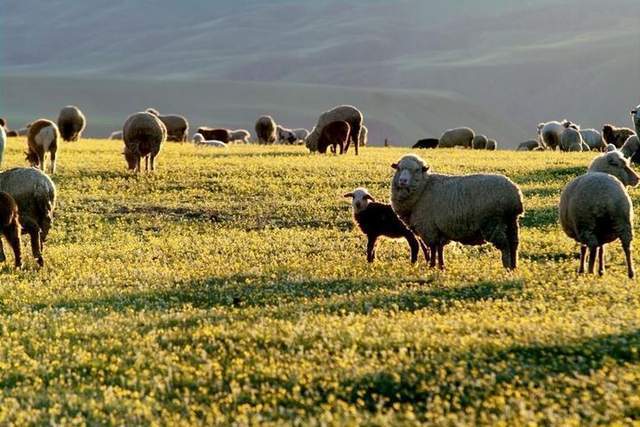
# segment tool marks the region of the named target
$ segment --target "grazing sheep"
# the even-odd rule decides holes
[[[1,168],[2,164],[7,138],[6,133],[4,127],[0,126],[0,166]]]
[[[640,141],[637,135],[633,135],[628,138],[620,149],[620,152],[627,158],[633,159],[640,148]]]
[[[112,140],[122,140],[123,138],[123,131],[121,130],[119,131],[115,131],[110,134],[109,139]]]
[[[633,206],[624,186],[636,186],[640,178],[631,168],[628,160],[617,150],[598,156],[590,165],[587,173],[574,179],[562,191],[559,208],[560,223],[566,235],[581,244],[580,254],[579,273],[584,273],[584,265],[587,249],[589,249],[588,274],[593,274],[596,255],[598,259],[598,274],[604,274],[605,266],[604,256],[605,252],[604,245],[620,238],[626,258],[628,277],[633,278],[635,273],[631,256],[631,244],[633,237]]]
[[[486,148],[488,150],[493,151],[497,150],[497,148],[498,144],[496,140],[492,139],[490,139],[487,141]]]
[[[145,158],[145,171],[155,171],[155,159],[167,137],[167,131],[165,125],[160,121],[158,117],[150,113],[144,112],[138,112],[129,116],[125,122],[123,128],[124,151],[123,153],[129,169],[139,173],[141,170],[141,159]]]
[[[467,127],[457,127],[459,128],[450,129],[446,130],[442,135],[439,140],[439,148],[452,148],[457,146],[461,146],[467,148],[472,147],[472,141],[476,133],[471,129]]]
[[[199,145],[203,145],[220,148],[227,148],[227,144],[221,141],[215,140],[205,140],[204,136],[201,134],[197,133],[193,136],[193,140],[194,144]]]
[[[51,174],[55,173],[57,145],[60,138],[60,135],[56,124],[49,120],[43,119],[38,119],[29,125],[27,137],[28,150],[25,154],[27,159],[33,167],[38,167],[44,171],[45,155],[48,151],[50,155],[50,166],[49,171]]]
[[[391,165],[396,171],[392,181],[391,203],[395,211],[408,227],[412,230],[428,245],[431,252],[431,267],[435,267],[435,257],[437,256],[439,267],[444,268],[444,246],[451,241],[455,241],[470,245],[482,244],[488,241],[501,251],[503,267],[514,270],[517,266],[519,238],[518,218],[524,212],[521,192],[517,185],[503,175],[485,174],[454,176],[432,173],[426,163],[417,155],[409,154],[402,157],[398,163]]]
[[[579,131],[573,128],[569,127],[564,130],[561,135],[560,142],[560,150],[565,151],[578,152],[583,151],[583,143],[582,137]]]
[[[359,139],[359,147],[363,147],[367,146],[368,142],[368,128],[364,125],[362,125],[361,128]]]
[[[353,217],[361,230],[367,237],[367,261],[371,263],[375,258],[375,247],[377,239],[381,236],[385,236],[391,238],[405,238],[410,245],[411,255],[411,264],[417,262],[419,249],[421,246],[427,263],[429,262],[429,250],[423,242],[418,240],[414,234],[406,227],[398,217],[389,204],[378,203],[365,188],[356,188],[353,192],[344,194],[344,197],[352,198]]]
[[[258,118],[255,124],[255,130],[257,138],[258,144],[272,144],[276,142],[277,138],[277,126],[275,122],[271,116],[264,115]]]
[[[353,106],[347,105],[341,105],[334,108],[321,114],[315,126],[305,141],[306,147],[312,152],[318,151],[319,141],[325,126],[332,122],[343,121],[348,123],[350,127],[350,133],[344,151],[347,152],[349,147],[353,142],[355,150],[355,154],[358,155],[358,150],[360,138],[361,130],[364,121],[362,112]]]
[[[5,192],[0,192],[0,231],[10,245],[13,250],[16,268],[20,268],[22,265],[21,254],[21,241],[20,237],[21,227],[19,220],[19,216],[18,207],[15,201],[11,195]],[[4,262],[6,258],[1,238],[0,241],[0,262]]]
[[[621,148],[624,143],[631,136],[635,134],[633,130],[629,128],[621,127],[620,128],[609,124],[604,124],[602,134],[606,143],[615,145],[617,148]]]
[[[318,152],[322,154],[326,153],[328,146],[332,147],[331,151],[336,154],[336,148],[339,147],[339,154],[347,153],[346,152],[345,146],[348,145],[348,141],[350,133],[350,124],[344,121],[335,121],[324,126],[322,133],[318,142]]]
[[[520,143],[516,149],[516,151],[532,151],[538,148],[542,148],[544,151],[544,148],[540,143],[538,140],[535,140],[531,139],[533,140],[528,140],[524,142]]]
[[[553,121],[538,124],[538,135],[543,144],[551,150],[556,150],[560,145],[561,136],[565,129],[570,128],[577,130],[579,130],[579,126],[565,119],[561,122]]]
[[[421,139],[416,142],[412,147],[414,149],[434,149],[438,147],[439,145],[439,139],[435,138],[424,138],[426,139]]]
[[[475,135],[472,139],[471,147],[474,149],[482,149],[482,150],[486,149],[488,141],[488,138],[484,135]]]
[[[600,132],[595,129],[582,129],[579,131],[581,135],[583,140],[589,148],[589,150],[596,151],[604,151],[606,144]]]
[[[198,127],[196,134],[200,134],[204,136],[205,140],[216,140],[221,141],[225,143],[229,143],[231,139],[231,134],[229,130],[224,128],[220,128]]]
[[[182,142],[186,142],[188,138],[189,124],[186,118],[180,115],[162,115],[156,110],[152,108],[148,108],[145,112],[155,115],[165,126],[167,130],[167,141]]]
[[[229,134],[229,142],[236,141],[241,141],[246,144],[250,143],[250,139],[251,135],[249,131],[244,129],[239,129],[235,130],[231,130]]]
[[[22,233],[30,235],[33,255],[39,265],[44,266],[42,251],[52,224],[56,198],[56,190],[55,186],[49,177],[38,169],[32,168],[14,168],[0,173],[0,191],[8,193],[15,201],[18,207],[19,218],[22,228]]]
[[[277,142],[282,144],[286,143],[290,144],[294,144],[298,139],[297,135],[295,133],[292,129],[285,128],[282,126],[278,125],[276,126],[277,138]]]
[[[82,133],[86,126],[86,119],[84,115],[78,107],[72,105],[68,105],[61,109],[58,118],[57,123],[60,134],[63,140],[68,142],[73,141],[78,141],[80,138]]]

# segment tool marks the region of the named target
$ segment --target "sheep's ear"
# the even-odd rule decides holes
[[[369,194],[367,194],[366,196],[365,194],[365,199],[367,199],[373,202],[375,202],[376,201],[374,197]]]
[[[354,194],[352,193],[345,193],[343,196],[343,197],[348,198],[353,198]]]
[[[397,163],[393,163],[391,166],[392,168],[396,170],[398,169],[398,165]]]
[[[429,166],[423,166],[422,169],[422,171],[426,173],[429,169]]]

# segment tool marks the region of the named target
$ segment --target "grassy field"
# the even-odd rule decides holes
[[[340,195],[362,184],[381,200],[388,197],[392,163],[407,149],[364,149],[359,157],[308,156],[302,147],[232,147],[225,151],[168,143],[159,156],[159,171],[136,177],[126,171],[119,142],[92,140],[61,146],[57,182],[59,201],[45,254],[47,266],[39,271],[29,253],[25,270],[15,271],[10,260],[0,272],[0,423],[170,424],[378,424],[566,424],[640,421],[640,293],[637,283],[626,278],[622,252],[616,243],[608,251],[609,269],[605,278],[576,276],[578,247],[561,232],[556,221],[558,195],[567,181],[584,172],[592,154],[482,152],[439,150],[422,153],[436,171],[455,173],[494,171],[505,173],[520,185],[525,195],[520,268],[515,274],[502,271],[498,252],[490,247],[447,246],[447,272],[429,271],[423,260],[411,267],[406,244],[382,241],[374,265],[365,262],[365,238],[352,226],[349,202]],[[11,139],[4,166],[23,165],[23,141]],[[630,191],[637,206],[640,190]]]

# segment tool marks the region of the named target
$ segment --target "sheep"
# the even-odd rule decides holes
[[[476,135],[472,138],[471,147],[474,149],[486,149],[488,138],[484,135]]]
[[[363,147],[367,146],[368,142],[368,128],[364,125],[362,125],[361,128],[359,139],[359,147]]]
[[[258,118],[255,124],[255,130],[257,138],[258,144],[272,144],[276,142],[277,136],[277,126],[275,122],[271,116],[265,115]]]
[[[542,148],[545,149],[543,147],[538,140],[531,139],[524,142],[520,143],[516,149],[516,151],[532,151],[538,148]]]
[[[5,192],[0,192],[0,231],[12,248],[14,255],[15,267],[20,269],[22,265],[21,252],[21,240],[20,236],[21,226],[19,220],[19,216],[18,207],[15,201],[11,195]],[[4,262],[6,258],[1,238],[0,241],[0,262]]]
[[[60,136],[57,126],[52,121],[44,119],[39,119],[30,124],[28,129],[27,138],[28,151],[26,153],[26,158],[33,167],[38,167],[44,171],[45,155],[49,151],[50,157],[50,164],[49,171],[51,174],[55,173],[57,146]]]
[[[26,126],[26,127],[18,129],[15,133],[16,135],[13,136],[26,136],[28,132],[28,128],[30,125],[30,124]],[[8,136],[10,136],[9,134]]]
[[[193,140],[194,144],[199,145],[203,145],[220,148],[227,148],[227,144],[221,141],[215,140],[205,140],[204,136],[201,134],[197,133],[193,136]]]
[[[246,144],[250,143],[250,139],[251,135],[249,131],[244,129],[239,129],[235,130],[231,130],[229,134],[229,142],[236,141],[241,141]]]
[[[361,130],[364,121],[362,112],[354,106],[348,105],[341,105],[324,112],[320,115],[316,124],[305,141],[306,146],[310,152],[318,151],[319,141],[324,127],[330,123],[338,121],[343,121],[348,123],[350,127],[350,133],[344,151],[348,153],[348,149],[353,142],[356,156],[359,152],[359,145]]]
[[[629,128],[621,127],[617,127],[610,124],[605,124],[603,127],[602,134],[605,141],[614,145],[618,148],[621,148],[624,143],[629,137],[635,134],[633,130]]]
[[[444,246],[453,240],[470,245],[482,244],[488,241],[502,252],[502,265],[508,269],[517,269],[519,237],[519,218],[523,213],[523,196],[517,185],[503,175],[491,174],[482,174],[454,176],[432,173],[428,165],[416,154],[407,154],[391,166],[396,171],[392,180],[391,201],[394,210],[408,227],[416,233],[429,247],[432,256],[430,266],[435,268],[435,259],[437,255],[439,267],[444,270]]]
[[[21,135],[18,131],[12,130],[7,130],[6,133],[7,137],[17,137]]]
[[[7,137],[4,127],[0,126],[0,167],[2,166],[3,156],[4,158],[4,153],[6,145]]]
[[[109,139],[112,140],[122,140],[123,138],[123,131],[121,130],[117,131],[115,131],[110,134]]]
[[[164,124],[155,115],[145,112],[138,112],[129,116],[125,122],[123,128],[124,151],[123,153],[129,169],[137,173],[141,172],[141,159],[145,158],[145,171],[155,171],[155,159],[167,137],[167,130]]]
[[[487,141],[486,148],[488,150],[493,151],[497,150],[498,143],[497,142],[495,139],[490,139]]]
[[[152,108],[147,108],[146,112],[155,115],[165,126],[167,130],[167,141],[182,142],[186,142],[188,138],[189,124],[186,118],[180,115],[162,115],[156,110]]]
[[[199,127],[197,130],[196,134],[201,134],[207,140],[216,140],[221,141],[225,143],[229,143],[231,139],[231,132],[227,129],[221,128]]]
[[[411,255],[411,263],[413,264],[417,262],[420,247],[422,248],[427,264],[429,261],[429,251],[425,244],[417,239],[413,232],[410,231],[398,217],[389,204],[376,202],[367,189],[359,187],[352,192],[343,195],[352,199],[353,218],[361,230],[367,237],[367,262],[372,263],[375,258],[375,248],[377,240],[380,236],[384,236],[395,239],[398,238],[405,238],[410,245]]]
[[[412,147],[414,149],[433,149],[438,147],[439,145],[439,139],[435,138],[424,138],[426,139],[421,139],[416,142]]]
[[[23,234],[29,234],[34,258],[39,266],[44,266],[43,248],[53,221],[53,213],[56,201],[56,189],[51,179],[40,170],[33,168],[14,168],[0,173],[0,191],[8,193],[15,201],[18,207],[19,218]]]
[[[472,141],[476,133],[471,128],[465,127],[457,127],[459,128],[450,129],[446,130],[442,135],[439,140],[439,147],[444,148],[452,148],[457,146],[461,146],[467,148],[472,147]]]
[[[589,249],[588,274],[593,274],[596,255],[598,258],[598,274],[603,275],[605,268],[605,245],[619,238],[626,257],[628,278],[633,278],[635,274],[631,254],[631,244],[633,237],[633,205],[624,186],[637,186],[640,178],[630,166],[629,160],[616,150],[601,155],[594,159],[588,169],[587,173],[572,180],[564,189],[561,194],[559,209],[560,222],[563,230],[568,237],[580,243],[580,257],[578,273],[584,273],[584,265],[587,249]]]
[[[291,129],[285,128],[280,125],[276,125],[277,138],[277,142],[282,144],[286,143],[290,144],[294,144],[298,139],[296,133]]]
[[[78,141],[86,126],[86,119],[81,110],[77,107],[72,105],[64,106],[59,113],[57,124],[61,136],[63,140],[68,142],[73,141]]]
[[[538,131],[538,135],[543,144],[551,150],[556,150],[556,148],[560,146],[560,142],[561,136],[565,129],[570,128],[577,130],[579,130],[579,126],[565,119],[560,122],[556,121],[552,121],[544,123],[539,123],[537,127]]]
[[[630,158],[635,163],[634,159],[640,148],[640,141],[637,135],[633,135],[628,138],[620,149],[620,151],[626,158]]]
[[[560,147],[562,151],[567,151],[578,152],[583,151],[583,142],[582,137],[579,131],[571,127],[564,129],[561,135],[560,142]]]
[[[636,108],[631,111],[632,118],[634,123],[635,130],[637,135],[640,136],[640,106],[639,104]]]
[[[606,144],[600,132],[595,129],[582,129],[579,131],[581,135],[583,140],[589,148],[589,150],[598,151],[604,151]]]
[[[610,152],[618,150],[616,146],[612,144],[607,144],[604,151],[607,153]]]
[[[347,153],[345,148],[348,144],[350,132],[350,126],[348,122],[342,121],[335,121],[337,122],[332,122],[324,126],[322,133],[318,142],[318,152],[322,154],[326,153],[328,146],[332,147],[332,152],[335,153],[338,146],[339,150],[339,154]]]

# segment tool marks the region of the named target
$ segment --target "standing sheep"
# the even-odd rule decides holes
[[[391,165],[396,171],[392,180],[391,201],[394,210],[408,227],[412,230],[428,245],[431,252],[431,267],[435,267],[435,259],[437,255],[439,267],[444,268],[444,246],[452,241],[470,245],[482,244],[488,241],[501,251],[503,267],[514,270],[517,266],[519,238],[519,228],[518,219],[524,211],[521,190],[504,175],[482,174],[455,176],[431,173],[428,165],[419,157],[413,154],[409,154],[402,157],[398,163]]]
[[[635,134],[633,130],[628,128],[622,127],[618,127],[608,124],[604,124],[602,134],[606,143],[615,145],[617,148],[621,148],[624,143],[631,136]]]
[[[45,155],[48,151],[50,155],[50,166],[49,171],[51,174],[55,173],[56,163],[56,158],[57,146],[60,136],[57,126],[51,121],[44,119],[39,119],[30,124],[28,129],[27,138],[28,149],[26,153],[26,158],[33,167],[37,167],[44,171]]]
[[[10,245],[14,253],[15,267],[19,269],[22,265],[21,254],[21,241],[20,236],[21,228],[19,220],[19,216],[18,207],[15,201],[11,195],[5,192],[0,192],[0,231]],[[1,238],[0,241],[0,262],[4,262],[6,258]]]
[[[538,124],[538,135],[542,143],[551,150],[556,150],[560,145],[561,136],[565,129],[570,128],[577,130],[579,130],[579,126],[565,119],[561,122],[553,121]]]
[[[486,148],[488,150],[493,151],[497,150],[497,148],[498,144],[496,140],[492,139],[490,139],[487,141]]]
[[[40,266],[44,266],[43,248],[52,224],[56,198],[56,190],[55,186],[49,177],[38,169],[32,168],[14,168],[0,173],[0,191],[8,193],[16,202],[23,234],[29,234],[34,258]]]
[[[617,150],[598,156],[591,164],[586,174],[576,178],[565,187],[561,195],[559,209],[560,223],[566,235],[581,244],[580,254],[579,273],[584,273],[584,265],[587,249],[589,249],[588,274],[593,274],[596,255],[598,259],[598,274],[603,275],[605,268],[605,252],[604,245],[620,238],[626,258],[628,277],[633,278],[635,273],[631,256],[631,244],[633,237],[633,206],[625,188],[627,185],[636,186],[640,178],[631,168],[628,160]]]
[[[235,130],[231,130],[229,133],[229,142],[236,141],[241,141],[246,144],[250,143],[250,139],[251,135],[249,131],[244,129],[239,129]]]
[[[429,261],[429,250],[423,242],[418,240],[415,236],[402,222],[398,217],[389,204],[378,203],[365,188],[356,188],[353,192],[344,194],[344,197],[352,198],[353,217],[361,230],[367,237],[367,261],[371,263],[375,258],[375,248],[377,240],[380,236],[385,236],[391,238],[405,238],[410,245],[411,255],[411,264],[417,262],[420,247],[422,248],[427,264]]]
[[[319,141],[325,126],[332,122],[343,121],[348,123],[350,127],[350,134],[344,151],[347,152],[351,143],[354,143],[355,153],[357,156],[360,138],[361,130],[364,121],[362,112],[355,107],[350,105],[341,105],[334,108],[321,114],[315,126],[305,141],[306,147],[312,152],[318,151]]]
[[[79,140],[86,126],[86,119],[84,115],[78,107],[72,105],[68,105],[61,109],[58,118],[57,123],[60,134],[63,140],[68,142],[72,141],[74,142]]]
[[[459,128],[450,129],[446,130],[442,135],[439,140],[439,148],[452,148],[457,146],[461,146],[469,149],[472,145],[472,141],[475,136],[475,132],[471,128],[465,127],[457,127]]]
[[[272,144],[276,142],[277,138],[277,126],[275,122],[271,116],[266,115],[258,118],[255,124],[255,130],[258,144]]]
[[[0,167],[2,166],[3,156],[4,158],[4,153],[6,145],[7,137],[5,131],[5,130],[1,125],[0,128]]]
[[[636,135],[640,136],[640,106],[639,104],[636,108],[631,111],[632,119],[633,120],[636,133]]]
[[[124,154],[129,169],[139,173],[141,169],[141,159],[145,158],[145,171],[155,171],[155,159],[167,137],[167,131],[165,126],[155,115],[145,112],[137,112],[128,117],[123,126]]]
[[[231,133],[228,129],[220,128],[198,127],[196,134],[201,134],[207,140],[216,140],[221,141],[225,143],[229,143],[231,139]]]
[[[486,149],[488,141],[488,138],[484,135],[475,135],[472,140],[471,147],[474,149],[482,149],[482,150]]]
[[[560,142],[560,150],[565,151],[578,152],[583,151],[583,143],[582,137],[579,131],[573,128],[569,127],[564,130],[561,135]]]
[[[283,144],[285,143],[290,144],[294,144],[298,139],[296,133],[291,129],[285,128],[280,125],[276,125],[277,138],[277,142]]]
[[[434,149],[438,147],[439,145],[439,140],[436,138],[424,138],[426,139],[421,139],[416,142],[412,147],[412,148],[417,149]]]
[[[579,131],[581,135],[583,140],[589,148],[589,150],[596,151],[604,151],[606,144],[600,132],[595,129],[582,129]]]
[[[368,128],[364,125],[362,125],[361,128],[359,140],[359,147],[363,147],[367,146],[368,142]]]
[[[152,108],[149,108],[145,111],[154,115],[164,124],[167,130],[167,141],[182,142],[186,142],[188,138],[189,124],[186,118],[180,115],[162,115],[156,110]]]
[[[331,151],[335,154],[338,147],[339,149],[339,154],[346,153],[345,146],[348,145],[348,141],[350,132],[350,124],[344,121],[337,121],[328,124],[324,127],[318,143],[318,152],[322,154],[326,153],[328,146],[332,147]]]

